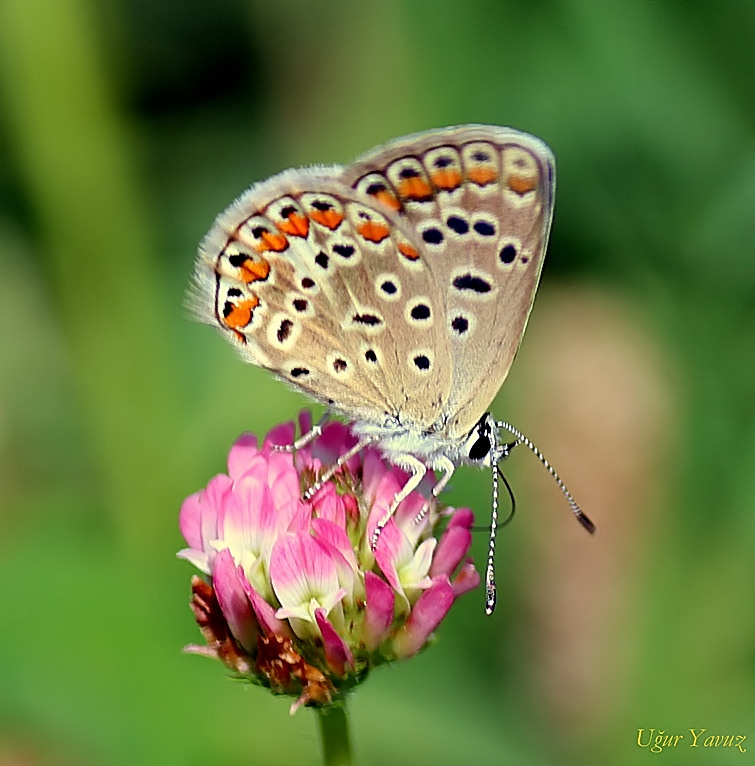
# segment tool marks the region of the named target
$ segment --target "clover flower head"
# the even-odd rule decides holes
[[[296,428],[292,422],[272,429],[260,447],[254,435],[241,435],[229,452],[227,473],[212,478],[204,489],[185,499],[180,512],[180,526],[188,547],[178,553],[203,573],[192,580],[192,608],[207,645],[189,645],[187,651],[218,658],[235,673],[276,693],[296,696],[290,712],[302,705],[328,706],[366,678],[372,667],[412,656],[426,646],[456,598],[479,584],[479,576],[467,554],[471,541],[472,511],[437,508],[421,516],[427,498],[417,490],[408,496],[381,532],[375,551],[369,546],[374,532],[408,475],[385,461],[377,450],[367,448],[346,462],[309,502],[302,499],[302,492],[357,441],[347,426],[331,420],[312,443],[294,452],[279,449],[294,442]],[[305,411],[299,417],[301,433],[311,430],[311,418]],[[439,540],[433,534],[444,517],[449,520]]]

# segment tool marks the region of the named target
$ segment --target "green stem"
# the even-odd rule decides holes
[[[345,702],[340,702],[329,707],[316,709],[322,744],[323,762],[324,766],[351,766],[353,761],[348,729],[348,721]]]

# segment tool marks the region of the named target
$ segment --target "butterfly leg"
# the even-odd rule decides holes
[[[305,434],[291,444],[281,445],[273,445],[274,451],[289,452],[295,452],[310,443],[316,438],[322,434],[323,427],[330,415],[330,411],[326,411],[315,425]]]
[[[370,545],[372,550],[375,550],[380,535],[383,529],[395,512],[401,502],[413,491],[419,486],[428,468],[418,459],[412,456],[402,456],[401,467],[411,473],[405,484],[400,491],[396,493],[387,513],[378,523],[373,533]]]
[[[377,440],[373,437],[360,439],[351,449],[339,456],[336,462],[327,469],[320,477],[304,494],[304,501],[310,501],[326,482],[330,480],[337,471],[349,460],[370,444]]]
[[[433,467],[441,470],[443,474],[433,487],[431,491],[431,498],[423,506],[419,513],[415,516],[414,523],[419,524],[427,516],[432,504],[446,487],[452,476],[455,471],[455,464],[448,458],[444,457],[440,457]]]

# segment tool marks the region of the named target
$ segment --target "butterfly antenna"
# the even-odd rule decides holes
[[[590,534],[594,534],[596,528],[594,524],[581,509],[558,474],[535,444],[530,440],[520,431],[510,424],[502,421],[497,421],[495,425],[508,431],[516,437],[518,443],[523,444],[534,453],[550,474],[557,484],[568,502],[577,520]]]
[[[496,590],[494,560],[495,556],[496,536],[498,528],[505,526],[513,519],[516,508],[516,501],[510,484],[498,466],[492,473],[492,510],[490,528],[489,546],[486,569],[485,584],[485,610],[487,615],[491,615],[495,609],[496,603]],[[511,510],[507,519],[498,525],[499,497],[499,476],[505,485],[511,500]]]
[[[485,611],[488,616],[494,612],[496,604],[496,589],[494,563],[499,503],[499,479],[497,470],[493,470],[492,475],[492,505],[490,529],[489,546],[485,578]]]
[[[500,529],[511,523],[516,511],[516,500],[511,486],[503,472],[498,468],[498,472],[500,479],[505,485],[511,501],[511,508],[506,519],[496,525],[496,529]],[[470,532],[482,532],[489,531],[490,525],[484,526],[474,526],[470,527]],[[512,446],[518,443],[516,442],[511,442]]]

